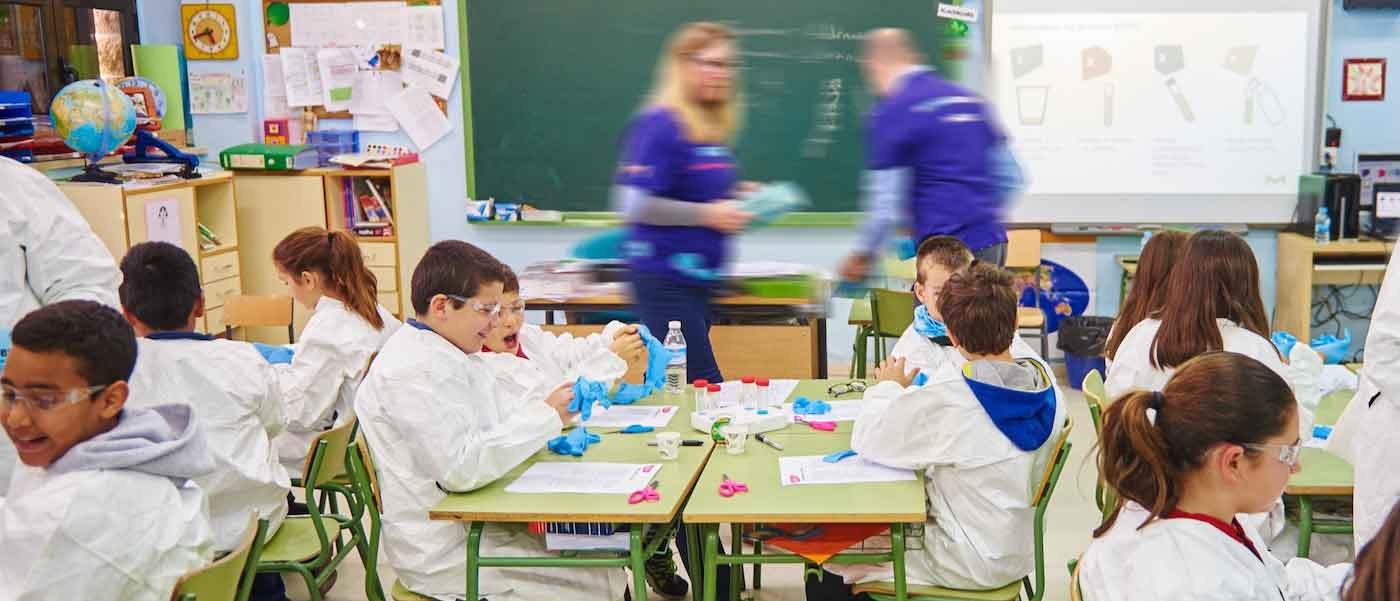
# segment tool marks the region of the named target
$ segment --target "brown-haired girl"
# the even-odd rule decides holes
[[[1342,601],[1400,600],[1400,502],[1391,509],[1388,518],[1374,537],[1358,554],[1353,573],[1348,578],[1341,597]]]
[[[1299,409],[1287,382],[1263,363],[1242,354],[1212,351],[1182,363],[1161,391],[1136,391],[1108,406],[1099,449],[1099,466],[1106,482],[1117,492],[1117,504],[1084,554],[1080,582],[1085,601],[1133,599],[1150,601],[1224,599],[1235,601],[1302,601],[1333,598],[1350,565],[1323,568],[1306,559],[1293,559],[1286,565],[1270,554],[1256,530],[1242,525],[1237,515],[1266,511],[1278,499],[1290,476],[1300,468]]]
[[[401,324],[377,302],[377,281],[364,263],[359,246],[348,233],[307,226],[288,235],[274,248],[273,259],[280,279],[287,285],[289,294],[312,314],[296,344],[291,363],[275,365],[287,420],[287,433],[278,439],[279,456],[291,474],[300,474],[311,440],[319,432],[353,415],[353,393],[369,359]]]
[[[1168,279],[1180,258],[1188,237],[1185,233],[1174,231],[1164,231],[1153,236],[1144,247],[1138,261],[1136,274],[1116,319],[1105,349],[1106,359],[1113,360],[1127,333],[1136,325],[1160,309]]]

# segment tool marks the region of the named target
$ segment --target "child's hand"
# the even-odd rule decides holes
[[[644,355],[645,345],[635,325],[627,327],[617,332],[609,348],[615,354],[626,361],[631,365]]]
[[[574,397],[573,383],[565,383],[556,388],[545,400],[546,404],[555,410],[565,424],[569,423],[574,413],[570,412],[568,408]]]
[[[900,358],[886,357],[876,371],[876,381],[890,381],[898,383],[902,387],[910,387],[920,371],[916,369],[912,372],[906,374],[906,362],[905,358]]]

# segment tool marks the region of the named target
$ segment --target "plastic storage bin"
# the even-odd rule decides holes
[[[315,130],[307,133],[307,145],[316,149],[319,166],[328,166],[332,157],[339,155],[359,152],[359,130]]]

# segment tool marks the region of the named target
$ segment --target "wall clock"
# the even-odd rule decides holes
[[[187,59],[194,60],[232,60],[238,58],[237,24],[234,4],[182,4],[181,9],[182,20],[184,24],[184,46]]]
[[[1385,99],[1386,58],[1366,58],[1364,59],[1344,59],[1343,78],[1343,100],[1350,101],[1380,101]]]

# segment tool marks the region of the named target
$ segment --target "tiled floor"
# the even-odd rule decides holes
[[[1067,561],[1081,552],[1089,541],[1091,530],[1097,523],[1097,513],[1092,498],[1097,469],[1086,458],[1096,440],[1082,394],[1066,389],[1066,395],[1075,426],[1071,436],[1073,445],[1071,458],[1063,473],[1047,514],[1046,570],[1047,574],[1047,601],[1064,601],[1068,599],[1068,577],[1065,567]],[[800,601],[804,598],[800,566],[768,566],[764,568],[763,588],[752,597],[762,601]],[[357,555],[352,555],[341,569],[337,584],[327,597],[332,601],[364,600],[363,569]],[[287,587],[292,598],[300,601],[307,598],[303,584],[290,580]],[[380,572],[387,587],[394,581],[393,571],[384,565]]]

